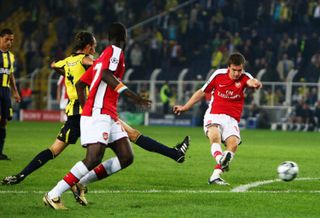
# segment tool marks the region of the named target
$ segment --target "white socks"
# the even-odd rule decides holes
[[[59,197],[66,191],[74,184],[78,182],[80,178],[81,178],[89,172],[87,168],[83,163],[81,160],[74,165],[70,171],[63,179],[59,181],[55,187],[49,192],[48,191],[48,196],[51,200],[52,199],[56,197]]]
[[[215,159],[218,164],[219,164],[219,160],[220,160],[223,154],[222,152],[221,145],[218,143],[212,143],[211,148],[211,153],[212,155]]]
[[[96,167],[96,168],[92,170],[83,177],[81,179],[79,182],[80,183],[83,185],[86,185],[90,183],[99,180],[97,179],[102,179],[121,170],[121,166],[118,158],[116,156],[105,161],[101,164]],[[100,170],[103,166],[104,170]]]

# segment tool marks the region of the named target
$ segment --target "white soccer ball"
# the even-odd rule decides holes
[[[285,161],[278,166],[277,170],[279,178],[284,181],[290,181],[294,180],[297,176],[299,171],[298,165],[295,162],[291,161]]]

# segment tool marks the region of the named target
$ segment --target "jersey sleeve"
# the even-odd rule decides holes
[[[80,77],[81,82],[88,84],[86,85],[91,85],[92,79],[93,79],[92,77],[93,71],[92,73],[93,68],[93,64],[81,77],[81,79]]]
[[[116,71],[120,62],[121,62],[120,59],[122,50],[119,48],[115,46],[111,46],[110,48],[111,48],[107,53],[103,63],[102,69],[106,69],[112,71]]]
[[[250,73],[246,72],[245,72],[243,77],[243,81],[246,86],[247,86],[247,81],[254,78]]]
[[[54,63],[54,67],[57,68],[63,68],[65,66],[66,62],[65,58],[64,60],[60,60],[60,61]]]
[[[202,87],[201,90],[206,93],[210,93],[215,87],[215,79],[217,74],[218,73],[214,72],[207,81]]]

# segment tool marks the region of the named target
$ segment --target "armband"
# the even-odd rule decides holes
[[[119,93],[119,94],[123,92],[123,91],[127,89],[127,86],[126,86],[122,83],[121,82],[115,87],[115,91]]]

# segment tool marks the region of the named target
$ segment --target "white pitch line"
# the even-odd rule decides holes
[[[276,182],[283,182],[279,179],[272,180],[259,181],[250,183],[236,187],[231,190],[193,190],[189,189],[181,190],[161,190],[157,189],[139,190],[89,190],[89,194],[115,194],[134,193],[143,194],[148,193],[146,194],[153,193],[174,193],[178,194],[182,193],[193,194],[201,194],[224,193],[236,193],[240,192],[253,193],[315,193],[320,194],[320,190],[282,190],[272,191],[274,190],[266,191],[268,190],[263,191],[259,190],[253,191],[248,190],[251,188],[260,186]],[[30,191],[23,190],[0,190],[0,194],[43,194],[47,191],[43,191],[29,190]],[[320,178],[298,178],[294,180],[302,181],[315,180],[320,180]],[[70,194],[72,193],[68,192]]]
[[[276,182],[283,182],[279,179],[275,179],[273,180],[269,180],[259,181],[243,185],[241,185],[237,187],[232,189],[231,192],[246,192],[251,188],[260,186]],[[319,180],[319,178],[298,178],[294,180],[297,180],[301,181],[310,180]]]
[[[219,190],[92,190],[88,192],[90,193],[88,194],[128,194],[132,193],[141,194],[165,193],[178,194],[205,194],[224,193],[224,194],[231,193],[239,193],[241,192],[235,192]],[[274,191],[270,190],[272,191],[242,191],[241,193],[273,193],[277,194],[282,193],[311,193],[320,194],[320,190],[282,190]],[[29,190],[31,191],[25,191],[10,190],[6,191],[0,191],[0,194],[43,194],[47,192],[45,191],[35,191]],[[71,191],[66,193],[71,194]]]

